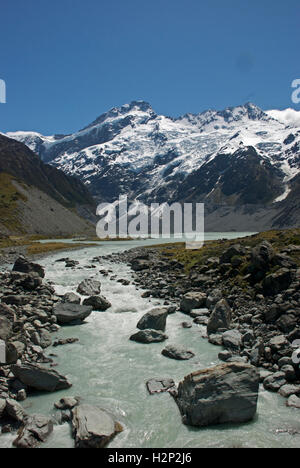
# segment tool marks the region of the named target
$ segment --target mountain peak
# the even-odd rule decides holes
[[[125,116],[136,113],[145,113],[150,115],[148,116],[154,116],[156,115],[150,104],[148,102],[141,100],[133,100],[129,104],[125,104],[119,107],[115,107],[111,108],[107,113],[102,114],[94,121],[89,125],[82,130],[85,130],[94,126],[101,124],[106,121],[112,119]]]

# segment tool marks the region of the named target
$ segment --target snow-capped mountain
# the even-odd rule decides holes
[[[204,201],[211,212],[220,207],[253,205],[277,207],[274,217],[282,207],[282,201],[295,200],[294,188],[297,184],[300,166],[300,127],[289,125],[274,118],[274,113],[266,113],[252,103],[219,111],[209,110],[199,114],[187,114],[176,119],[156,114],[150,105],[143,101],[134,101],[121,107],[111,109],[82,130],[70,135],[44,136],[34,132],[17,132],[7,134],[12,138],[21,141],[39,154],[43,161],[62,169],[66,174],[78,176],[88,187],[97,200],[114,201],[121,194],[127,194],[129,198],[147,202]]]

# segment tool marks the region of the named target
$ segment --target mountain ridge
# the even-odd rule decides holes
[[[188,114],[175,118],[156,114],[149,103],[142,101],[133,101],[128,104],[110,109],[81,130],[66,136],[45,136],[32,132],[18,132],[7,134],[26,144],[39,154],[44,161],[62,170],[69,175],[76,175],[88,188],[97,201],[112,201],[125,194],[131,199],[139,199],[145,203],[185,201],[189,200],[205,202],[210,212],[224,206],[243,210],[246,206],[263,206],[275,213],[275,217],[282,219],[283,202],[290,203],[291,198],[295,202],[298,184],[293,184],[300,170],[300,127],[290,126],[276,119],[252,103],[227,108],[223,111],[209,110],[196,114]],[[291,222],[299,222],[298,213]]]

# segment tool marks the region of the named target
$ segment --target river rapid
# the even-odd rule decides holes
[[[190,348],[196,356],[189,361],[175,361],[160,355],[166,343],[145,345],[129,341],[129,337],[136,331],[136,325],[141,316],[153,307],[162,303],[156,299],[141,299],[141,291],[132,284],[125,286],[116,281],[121,278],[132,279],[132,273],[129,267],[104,260],[93,269],[87,268],[92,258],[126,250],[132,247],[159,243],[147,240],[139,241],[97,243],[92,247],[70,252],[52,254],[38,262],[45,267],[46,280],[52,281],[57,293],[75,292],[79,282],[86,278],[95,277],[102,282],[102,293],[113,305],[105,312],[93,312],[83,325],[63,327],[53,335],[53,339],[73,337],[79,338],[80,342],[60,347],[47,349],[46,354],[56,353],[54,362],[58,363],[57,370],[71,380],[73,387],[67,391],[30,396],[23,404],[28,413],[56,414],[52,405],[63,396],[80,396],[83,401],[109,410],[124,427],[124,431],[110,443],[109,448],[147,448],[242,447],[300,447],[300,427],[299,410],[285,407],[285,399],[276,394],[267,393],[261,386],[258,404],[258,411],[255,420],[249,423],[235,426],[228,425],[197,429],[183,425],[178,409],[173,399],[168,393],[149,395],[145,384],[150,378],[171,377],[177,383],[187,374],[202,368],[220,363],[217,356],[220,349],[210,344],[202,336],[205,328],[193,324],[192,329],[184,329],[180,324],[188,318],[179,312],[168,317],[166,333],[169,337],[168,344],[177,344]],[[55,426],[52,436],[40,447],[59,448],[74,447],[74,442],[71,437],[70,426],[66,424]],[[65,268],[65,263],[54,261],[66,255],[80,263],[75,270]],[[9,434],[0,436],[0,447],[10,447],[15,436]],[[207,235],[207,238],[240,237],[241,233]],[[106,277],[100,274],[101,269],[112,270],[110,276]],[[109,278],[114,275],[118,275],[114,281]]]

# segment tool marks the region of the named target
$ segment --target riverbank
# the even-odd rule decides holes
[[[288,405],[300,407],[300,375],[298,361],[292,358],[300,334],[300,229],[286,231],[271,231],[254,235],[248,238],[207,242],[201,250],[189,251],[181,244],[156,246],[156,248],[139,248],[109,257],[117,262],[126,262],[135,273],[135,281],[144,291],[143,296],[158,298],[167,306],[171,304],[176,305],[175,310],[185,313],[190,321],[183,325],[188,328],[193,323],[207,327],[206,337],[210,343],[221,347],[218,358],[224,362],[248,362],[260,369],[261,380],[267,390],[278,392],[283,396],[288,398]]]

